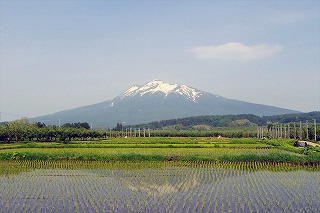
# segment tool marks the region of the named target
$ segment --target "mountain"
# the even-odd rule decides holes
[[[141,86],[137,85],[133,86],[120,95],[113,99],[96,104],[80,107],[30,119],[32,121],[36,121],[43,122],[50,125],[58,125],[60,121],[62,123],[86,122],[93,123],[94,128],[101,127],[105,127],[114,126],[118,123],[133,124],[145,123],[160,120],[206,115],[252,114],[260,116],[276,115],[283,114],[296,113],[296,111],[270,106],[252,103],[226,98],[199,90],[182,84],[172,84],[166,83],[160,80],[154,80]]]

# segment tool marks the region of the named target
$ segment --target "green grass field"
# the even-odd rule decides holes
[[[210,161],[255,161],[288,162],[297,162],[301,163],[308,162],[316,163],[320,162],[320,154],[317,152],[311,155],[304,155],[304,149],[300,149],[292,146],[294,140],[266,140],[254,139],[206,138],[176,137],[168,138],[153,137],[149,138],[113,138],[104,140],[88,141],[72,141],[68,143],[48,142],[29,142],[10,144],[0,144],[0,160],[89,160],[112,161]]]

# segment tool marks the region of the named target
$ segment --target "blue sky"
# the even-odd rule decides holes
[[[135,84],[143,84],[154,79],[160,79],[169,83],[182,83],[209,92],[229,98],[287,108],[306,112],[320,109],[320,1],[125,1],[104,1],[94,0],[36,1],[0,0],[0,102],[1,120],[13,120],[22,116],[29,117],[38,116],[76,107],[96,103],[113,98]]]

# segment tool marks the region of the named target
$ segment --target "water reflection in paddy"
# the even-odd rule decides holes
[[[90,166],[92,165],[70,167],[66,168],[57,166],[53,167],[27,166],[16,165],[10,169],[3,170],[0,174],[0,212],[320,212],[320,170],[309,171],[301,167],[287,171],[281,169],[273,170],[233,168],[219,165],[203,164],[199,165],[191,164],[190,165],[163,163],[155,163],[143,164],[135,163],[122,165],[118,162],[114,167],[111,162],[104,166]]]

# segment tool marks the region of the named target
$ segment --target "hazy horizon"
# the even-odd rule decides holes
[[[97,103],[114,98],[133,85],[141,85],[158,78],[168,83],[179,83],[227,98],[290,109],[303,112],[320,111],[320,1],[315,1],[169,1],[40,1],[0,0],[0,102],[1,121],[49,114],[64,110]]]

